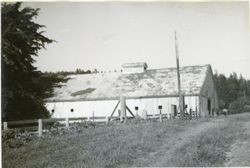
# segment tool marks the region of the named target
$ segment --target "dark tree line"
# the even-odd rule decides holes
[[[87,70],[85,71],[82,69],[78,68],[74,71],[64,71],[50,72],[45,71],[44,74],[48,75],[51,74],[51,75],[54,74],[52,75],[64,76],[78,74],[91,74],[92,73],[91,70]]]
[[[214,79],[218,95],[220,101],[219,104],[221,109],[226,108],[233,113],[242,112],[245,110],[249,110],[245,107],[248,107],[250,98],[250,80],[248,80],[242,77],[242,75],[238,76],[235,72],[231,73],[228,78],[222,74],[218,74],[217,71],[214,75]]]

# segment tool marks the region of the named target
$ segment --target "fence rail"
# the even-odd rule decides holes
[[[112,119],[117,119],[118,117],[79,117],[72,117],[70,118],[60,118],[42,119],[37,119],[27,120],[15,121],[3,122],[3,129],[5,130],[13,128],[29,130],[37,130],[38,136],[42,136],[43,130],[45,127],[44,128],[43,124],[48,124],[58,122],[65,122],[65,127],[68,128],[69,128],[69,121],[80,121],[78,120],[85,121],[90,121],[94,120],[94,122],[103,123],[107,123]],[[99,120],[103,119],[102,120],[102,121]]]
[[[38,133],[38,136],[42,136],[44,128],[45,129],[47,129],[48,124],[54,123],[58,122],[64,125],[65,125],[66,128],[69,128],[70,122],[71,121],[83,121],[99,123],[104,123],[108,124],[111,121],[118,120],[122,121],[124,120],[120,117],[116,117],[112,116],[113,117],[103,116],[97,116],[93,117],[79,117],[61,118],[41,119],[25,120],[19,121],[15,121],[3,122],[3,129],[5,130],[13,128],[29,130],[33,130],[31,131],[37,130],[36,133]],[[171,115],[165,114],[158,114],[154,115],[146,115],[142,118],[146,120],[149,119],[156,119],[160,121],[161,123],[163,120],[164,119],[174,119],[175,117]],[[129,119],[135,117],[126,117]]]

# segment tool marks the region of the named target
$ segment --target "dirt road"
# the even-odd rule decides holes
[[[178,159],[175,158],[181,156],[181,153],[177,156],[176,154],[181,152],[180,149],[182,147],[189,144],[191,148],[197,146],[191,142],[197,143],[197,139],[201,134],[205,134],[210,130],[217,129],[225,127],[230,127],[235,121],[235,119],[231,119],[231,121],[229,116],[229,118],[218,118],[208,122],[201,123],[190,128],[184,131],[180,131],[173,136],[167,139],[158,151],[152,152],[140,158],[137,158],[132,166],[147,166],[151,167],[166,166],[185,166],[185,163],[180,163],[180,165],[175,165],[178,164]],[[236,122],[240,124],[234,127],[242,127],[237,129],[243,131],[238,138],[234,136],[234,139],[227,149],[223,151],[225,154],[219,157],[225,156],[225,159],[221,158],[222,161],[216,165],[211,164],[214,166],[250,166],[250,121],[245,120],[241,121]],[[192,155],[195,153],[190,152],[190,155]],[[210,150],[218,150],[216,148]],[[182,155],[188,155],[186,153]],[[193,159],[193,156],[189,157]],[[200,151],[195,151],[196,153]],[[206,155],[206,153],[203,154]],[[196,160],[199,161],[199,159]]]
[[[243,126],[245,131],[245,135],[243,138],[243,140],[237,140],[231,147],[231,149],[229,153],[228,151],[227,163],[226,161],[225,166],[230,167],[246,166],[250,166],[250,121],[246,122],[245,122]]]
[[[201,124],[196,125],[193,127],[187,129],[187,130],[176,133],[175,135],[166,140],[164,144],[161,148],[161,149],[155,152],[150,153],[147,155],[137,159],[134,163],[137,163],[131,166],[147,166],[151,167],[172,166],[177,166],[175,165],[171,165],[171,159],[175,158],[175,153],[178,148],[179,147],[184,145],[190,142],[202,133],[206,132],[207,130],[215,128],[222,124],[223,124],[224,119],[219,119],[211,122],[205,122]]]

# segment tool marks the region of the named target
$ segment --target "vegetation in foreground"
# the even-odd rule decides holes
[[[3,143],[2,157],[3,161],[3,167],[113,167],[136,166],[222,166],[226,163],[227,154],[230,150],[230,146],[237,141],[246,140],[250,143],[250,136],[246,134],[243,126],[245,122],[250,122],[250,114],[245,114],[222,117],[184,121],[176,120],[170,120],[162,123],[151,121],[131,121],[127,124],[122,124],[114,123],[108,126],[88,126],[84,125],[67,131],[65,129],[62,134],[48,134],[41,138],[34,138],[30,141],[14,148]]]

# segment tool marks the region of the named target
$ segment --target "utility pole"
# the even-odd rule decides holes
[[[179,65],[179,55],[178,44],[177,37],[177,33],[175,30],[175,44],[176,56],[177,72],[178,87],[179,103],[179,107],[181,118],[182,120],[184,117],[184,96],[182,95],[181,86],[180,74]]]

